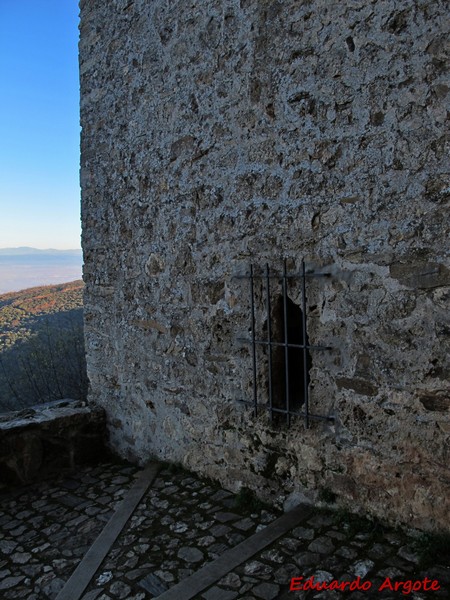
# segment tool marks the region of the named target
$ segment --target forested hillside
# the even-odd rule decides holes
[[[87,391],[87,384],[83,332],[83,281],[77,281],[69,283],[35,288],[0,295],[0,412],[18,409],[38,403],[66,397],[85,399]]]

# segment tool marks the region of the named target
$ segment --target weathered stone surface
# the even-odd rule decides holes
[[[450,285],[450,270],[442,264],[436,263],[430,263],[424,262],[414,263],[409,261],[405,264],[397,263],[390,265],[390,271],[391,277],[398,280],[404,285],[408,287],[428,289],[426,288],[447,287]]]
[[[436,390],[436,391],[425,394],[420,397],[420,401],[426,410],[432,411],[443,412],[448,412],[450,408],[450,396],[448,391],[442,390]]]
[[[7,555],[12,553],[17,546],[17,542],[10,540],[0,540],[0,550],[2,553]]]
[[[24,564],[28,563],[32,555],[29,553],[20,552],[22,553],[16,553],[11,556],[11,559],[13,563]]]
[[[19,483],[26,483],[68,468],[72,469],[83,464],[95,463],[109,455],[106,446],[106,427],[104,413],[101,409],[83,406],[80,402],[66,399],[52,402],[14,413],[5,414],[0,422],[0,488]]]
[[[331,553],[334,549],[334,545],[330,538],[326,537],[322,537],[316,539],[308,545],[308,550],[322,554],[326,554]]]
[[[202,595],[203,600],[233,600],[238,597],[238,593],[231,590],[225,590],[215,586],[209,590]]]
[[[0,590],[6,590],[16,586],[17,585],[22,581],[24,580],[24,576],[19,576],[15,577],[7,577],[0,581]]]
[[[261,598],[264,600],[273,600],[278,597],[280,589],[279,585],[268,583],[263,583],[253,588],[253,593],[256,597]]]
[[[262,562],[254,560],[246,565],[244,571],[246,575],[252,575],[250,576],[256,575],[261,576],[270,575],[270,568]]]
[[[201,561],[203,558],[203,553],[199,549],[191,547],[183,547],[177,552],[178,557],[189,563],[195,563]]]
[[[448,307],[448,196],[448,9],[444,1],[330,2],[326,0],[268,2],[223,0],[109,2],[82,2],[80,51],[82,146],[81,171],[87,354],[92,401],[106,410],[113,446],[125,457],[143,462],[151,455],[178,462],[218,480],[232,491],[246,486],[280,507],[288,497],[317,499],[317,490],[327,488],[341,507],[350,507],[425,529],[448,528],[448,410],[444,399],[450,371]],[[299,273],[303,256],[308,267],[329,275],[306,281],[309,344],[333,348],[311,351],[310,408],[317,415],[335,417],[333,422],[314,421],[306,430],[301,419],[293,419],[289,429],[262,411],[256,416],[235,400],[252,401],[252,352],[241,340],[250,336],[249,282],[233,275],[249,273],[249,262],[260,272],[267,262],[279,273],[285,256],[291,273]],[[259,279],[255,281],[257,335],[266,340],[265,292]],[[257,375],[261,402],[268,401],[267,354],[259,347]],[[288,279],[288,298],[301,305],[301,280]],[[272,307],[276,307],[281,291],[276,277],[271,282]]]
[[[216,556],[206,554],[209,548],[222,547],[222,554],[244,539],[237,525],[250,511],[236,508],[236,499],[229,493],[216,492],[210,481],[162,468],[152,486],[144,496],[85,591],[82,600],[96,600],[100,597],[113,599],[136,600],[158,596],[180,582],[188,589],[187,578]],[[373,582],[373,590],[382,580],[382,575],[400,579],[432,577],[439,581],[442,590],[433,593],[433,599],[447,598],[449,578],[446,558],[442,554],[432,568],[421,570],[419,556],[414,553],[418,532],[411,535],[404,531],[380,528],[374,531],[373,524],[361,519],[359,529],[356,517],[322,509],[305,514],[304,521],[266,548],[234,568],[219,580],[209,584],[211,588],[198,594],[198,598],[284,598],[290,596],[289,587],[291,577],[314,577],[315,581],[352,580],[358,575]],[[13,513],[20,518],[22,528],[35,520],[34,513],[43,511],[48,519],[60,526],[59,531],[50,535],[61,535],[57,543],[39,544],[46,536],[43,530],[51,530],[46,520],[36,525],[36,540],[29,540],[16,547],[0,543],[0,547],[12,552],[0,556],[0,586],[4,586],[1,596],[2,600],[55,598],[63,582],[67,580],[98,533],[89,537],[80,536],[76,525],[66,519],[66,507],[62,502],[68,489],[78,483],[77,495],[87,500],[72,510],[86,515],[90,503],[103,507],[99,501],[105,490],[120,498],[133,482],[136,469],[127,465],[103,464],[95,468],[86,467],[69,478],[29,486],[19,495],[14,490],[4,495],[0,515],[0,536],[3,542],[10,542],[10,529],[6,527]],[[211,518],[214,514],[228,512],[230,499],[239,518],[229,525],[237,531],[238,539],[234,540],[230,534],[217,539],[209,533],[215,522]],[[198,549],[205,537],[211,538],[204,553],[204,560],[187,565],[183,557],[177,555],[178,548]],[[268,526],[276,519],[277,513],[252,506],[251,515],[254,526],[245,535],[253,535],[261,522]],[[320,554],[307,549],[316,540],[321,547],[326,539],[333,540],[336,550],[329,554]],[[186,524],[182,531],[175,531],[164,518],[169,513],[174,517],[173,522]],[[205,508],[197,508],[199,498],[209,498]],[[31,554],[26,564],[16,558],[20,554]],[[88,517],[94,521],[99,519],[99,513]],[[65,508],[63,512],[54,508],[58,505]]]
[[[358,394],[366,396],[376,396],[378,392],[378,388],[370,382],[355,378],[338,378],[336,381],[337,387],[340,389],[348,389],[352,390]]]
[[[129,586],[122,582],[118,581],[115,581],[110,587],[110,592],[115,598],[119,598],[121,600],[127,598],[129,598],[131,590]]]
[[[374,562],[368,559],[357,562],[350,567],[352,573],[357,577],[365,578],[370,571],[371,571],[374,566]]]

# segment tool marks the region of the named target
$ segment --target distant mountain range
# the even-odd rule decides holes
[[[81,255],[82,251],[81,249],[70,249],[66,250],[50,249],[40,249],[24,246],[26,247],[6,248],[0,248],[0,255],[7,256],[16,256],[36,254],[67,255]]]

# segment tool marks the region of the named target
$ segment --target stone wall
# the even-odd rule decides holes
[[[0,416],[0,491],[11,486],[29,483],[65,471],[72,471],[81,465],[94,464],[111,457],[107,445],[107,434],[104,411],[99,408],[87,406],[80,401],[65,399],[35,406],[16,412],[11,412]]]
[[[81,176],[87,349],[92,401],[106,409],[112,442],[122,455],[143,462],[151,455],[181,463],[232,488],[244,485],[279,503],[336,495],[338,504],[425,529],[449,527],[450,457],[449,343],[448,178],[448,4],[443,0],[303,0],[191,0],[105,0],[94,3],[81,0],[80,59],[82,143]],[[234,275],[247,273],[251,262],[259,270],[268,262],[277,271],[286,257],[290,273],[299,271],[303,256],[308,268],[330,275],[308,282],[307,305],[310,344],[331,346],[331,351],[311,352],[310,409],[335,421],[314,422],[308,430],[299,418],[288,427],[260,412],[257,416],[238,400],[252,400],[252,350],[239,340],[250,335],[249,282]],[[257,330],[264,333],[263,292],[257,285]],[[302,288],[294,278],[289,284],[288,297],[299,304]],[[257,376],[262,381],[265,359],[260,359]]]

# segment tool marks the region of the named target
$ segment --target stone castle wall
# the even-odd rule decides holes
[[[125,456],[143,461],[151,455],[183,464],[234,488],[244,485],[279,503],[336,495],[337,503],[426,529],[449,527],[450,468],[449,325],[448,201],[449,197],[447,118],[449,109],[447,3],[443,0],[335,0],[191,0],[105,0],[93,3],[81,0],[80,58],[82,145],[81,174],[87,350],[92,401],[106,409],[113,445]],[[240,340],[250,334],[249,282],[234,275],[248,273],[250,262],[259,270],[268,262],[277,271],[287,257],[289,272],[299,271],[303,257],[308,268],[330,275],[308,281],[307,306],[310,344],[331,346],[331,350],[311,352],[310,409],[335,421],[313,422],[309,430],[295,417],[289,427],[261,412],[256,417],[240,400],[252,400],[252,349]],[[263,291],[256,285],[257,331],[264,334]],[[302,287],[298,279],[289,281],[288,296],[299,304]],[[261,358],[256,376],[262,383],[266,359]],[[273,301],[280,297],[274,281]]]

